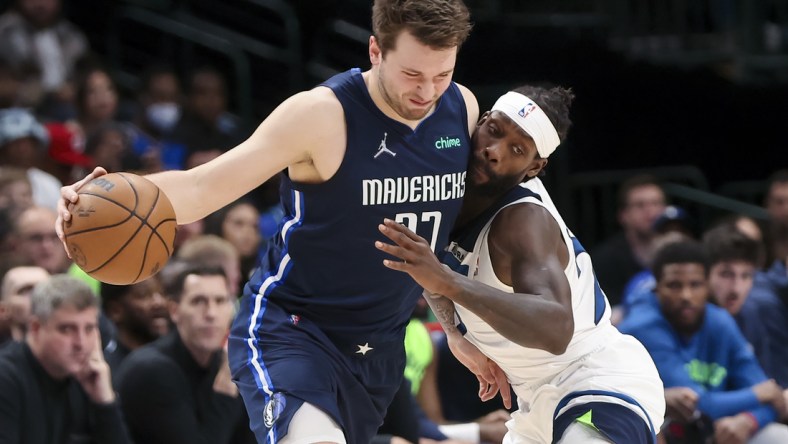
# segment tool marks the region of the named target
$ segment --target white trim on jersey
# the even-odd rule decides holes
[[[250,317],[248,331],[247,344],[252,353],[250,361],[257,374],[257,378],[263,386],[259,387],[270,397],[273,393],[270,388],[271,382],[268,374],[264,367],[261,357],[261,353],[256,345],[258,341],[257,335],[258,323],[258,319],[262,319],[261,311],[263,303],[263,299],[269,288],[281,281],[285,274],[291,259],[289,254],[285,254],[282,259],[277,269],[277,274],[274,276],[269,276],[261,285],[258,291],[254,296],[254,309]],[[294,191],[293,196],[295,211],[295,216],[290,220],[283,224],[281,232],[282,240],[286,243],[289,232],[292,227],[302,222],[302,193],[298,191]]]

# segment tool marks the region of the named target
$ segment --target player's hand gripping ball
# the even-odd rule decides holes
[[[165,264],[171,255],[177,226],[174,209],[166,195],[152,182],[140,176],[128,173],[111,173],[94,179],[79,190],[79,199],[75,205],[70,206],[71,220],[64,225],[65,240],[69,253],[76,264],[89,275],[102,282],[119,285],[137,283],[158,272]]]

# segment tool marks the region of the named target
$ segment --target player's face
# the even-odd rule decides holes
[[[378,69],[378,89],[386,104],[405,120],[416,121],[423,119],[433,108],[440,97],[449,86],[456,62],[457,48],[443,49],[434,49],[421,43],[408,32],[402,32],[397,38],[395,47],[383,55],[374,38],[370,45],[370,60]]]
[[[74,307],[66,305],[60,307],[53,312],[49,319],[41,324],[36,317],[32,318],[30,334],[41,353],[39,357],[42,365],[51,376],[59,379],[75,375],[83,369],[87,363],[89,357],[98,343],[98,308],[91,307],[80,311]]]
[[[217,351],[222,347],[229,328],[234,308],[228,289],[226,279],[220,275],[190,275],[186,278],[180,301],[171,305],[171,316],[184,343],[193,354],[208,355]]]
[[[656,290],[663,314],[680,333],[691,333],[696,331],[703,317],[708,296],[708,286],[703,265],[694,263],[667,264],[662,271],[662,276],[658,278]]]
[[[133,285],[123,299],[124,312],[120,328],[128,328],[136,336],[147,342],[166,334],[169,330],[169,314],[164,296],[159,281],[154,277]]]
[[[736,261],[725,261],[715,264],[710,268],[709,279],[710,292],[715,301],[733,315],[737,314],[746,300],[753,285],[753,279],[755,267],[754,264],[744,261],[738,260]]]
[[[517,124],[504,114],[498,111],[493,111],[482,116],[472,137],[473,149],[467,173],[467,180],[470,186],[492,192],[503,192],[522,182],[526,176],[534,177],[546,164],[546,159],[538,159],[536,146],[532,138],[525,133]]]

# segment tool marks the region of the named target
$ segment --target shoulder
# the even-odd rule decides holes
[[[733,317],[724,309],[716,305],[707,302],[706,308],[705,323],[710,330],[716,334],[724,332],[729,333],[727,332],[737,331],[738,327]]]
[[[290,132],[291,136],[299,135],[309,137],[321,136],[338,131],[344,131],[344,113],[342,105],[332,91],[326,87],[320,86],[311,90],[300,92],[290,97],[280,104],[263,123],[276,123],[284,129]]]
[[[745,303],[745,306],[751,305],[760,310],[781,310],[784,306],[783,302],[778,298],[774,290],[769,286],[762,283],[758,285],[754,285]]]
[[[541,205],[535,203],[521,202],[503,207],[494,218],[491,227],[491,233],[504,233],[511,234],[517,237],[527,236],[528,237],[539,237],[545,234],[559,230],[559,225],[548,209]]]
[[[318,119],[326,113],[342,113],[342,105],[333,91],[329,88],[325,86],[319,86],[309,90],[300,92],[295,94],[284,101],[281,106],[285,106],[287,110],[302,112],[306,114],[310,117]]]
[[[468,118],[469,133],[472,134],[479,116],[479,104],[474,94],[465,86],[455,82],[455,84],[458,88],[464,101],[467,112]]]
[[[738,325],[732,315],[724,309],[711,303],[707,303],[705,319],[702,327],[700,333],[706,336],[711,342],[719,344],[730,344],[734,346],[738,343],[746,341]]]
[[[23,344],[15,342],[6,345],[0,349],[0,393],[7,395],[17,391],[25,384],[24,379],[32,377],[31,370],[28,365],[28,361],[23,351]]]
[[[471,90],[465,86],[461,84],[455,82],[455,84],[459,90],[463,99],[464,99],[469,110],[476,110],[477,114],[479,108],[477,99]]]
[[[24,361],[23,360],[21,355],[17,350],[20,344],[12,341],[11,343],[0,346],[0,379],[13,373],[15,369],[18,369]]]

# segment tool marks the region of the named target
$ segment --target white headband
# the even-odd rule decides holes
[[[542,109],[532,100],[522,94],[510,91],[499,98],[491,109],[503,112],[519,126],[534,140],[539,154],[542,158],[547,158],[557,147],[560,143],[560,139],[553,125]]]

